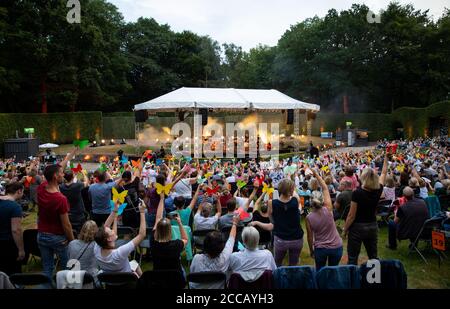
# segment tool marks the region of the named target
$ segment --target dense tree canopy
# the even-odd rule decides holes
[[[276,88],[304,101],[320,104],[324,110],[342,111],[342,100],[348,101],[351,112],[366,111],[388,112],[401,106],[426,106],[431,103],[450,98],[450,11],[443,12],[441,17],[433,20],[426,11],[419,11],[410,5],[403,6],[392,2],[381,15],[381,23],[367,23],[368,6],[355,4],[347,10],[339,12],[331,8],[325,17],[313,17],[298,23],[285,32],[275,47],[258,46],[245,53],[242,48],[231,43],[221,45],[209,37],[198,35],[189,31],[178,33],[150,18],[140,18],[135,22],[126,23],[116,7],[104,0],[82,0],[81,23],[69,24],[66,19],[67,11],[66,0],[37,1],[31,0],[2,0],[0,7],[0,112],[74,111],[78,110],[129,111],[132,106],[182,86],[203,87]]]

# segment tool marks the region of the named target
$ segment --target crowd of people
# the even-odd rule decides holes
[[[415,239],[422,225],[430,216],[425,201],[430,195],[450,197],[450,158],[447,140],[435,139],[380,141],[375,148],[358,152],[331,150],[306,156],[295,156],[285,159],[271,159],[267,161],[214,159],[202,160],[187,158],[175,159],[169,156],[163,160],[154,158],[145,153],[137,160],[129,162],[123,155],[107,164],[102,163],[96,171],[86,171],[71,161],[78,152],[77,147],[60,162],[55,164],[37,159],[17,163],[12,159],[0,161],[1,196],[0,201],[0,270],[8,275],[20,272],[25,256],[22,221],[25,205],[33,205],[38,211],[36,240],[41,254],[42,270],[48,277],[53,278],[56,261],[61,269],[65,268],[69,260],[79,260],[81,268],[95,277],[100,272],[132,272],[138,277],[143,273],[138,262],[129,260],[131,253],[142,250],[141,243],[148,238],[150,245],[146,257],[152,260],[154,270],[176,270],[186,277],[186,270],[181,258],[193,247],[195,253],[189,263],[189,272],[215,271],[240,274],[244,279],[255,280],[266,270],[274,271],[278,267],[299,265],[305,237],[317,270],[327,265],[338,265],[343,259],[345,238],[349,264],[358,264],[361,246],[365,247],[369,259],[377,259],[380,245],[396,250],[398,239]],[[377,212],[381,200],[393,209],[392,218],[388,223],[389,244],[380,244],[377,237],[379,228]],[[119,239],[118,232],[119,227],[129,227],[135,231],[129,238]],[[221,285],[192,284],[194,288],[213,288]],[[444,210],[449,205],[441,205]]]

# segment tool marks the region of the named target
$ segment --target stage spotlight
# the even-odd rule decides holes
[[[106,144],[104,139],[102,139],[101,142],[101,146],[105,146]]]
[[[91,148],[92,147],[97,147],[97,141],[93,141]]]
[[[124,137],[123,139],[122,137],[121,144],[126,144]]]
[[[110,145],[115,145],[115,140],[113,139],[110,140]]]

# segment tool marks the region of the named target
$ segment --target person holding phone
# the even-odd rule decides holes
[[[188,242],[188,237],[179,216],[170,215],[170,217],[176,220],[180,231],[181,239],[172,240],[172,227],[170,219],[163,217],[164,207],[164,195],[163,191],[160,195],[160,202],[157,209],[155,226],[154,229],[154,240],[151,246],[151,252],[153,260],[153,270],[175,270],[180,271],[185,278],[185,272],[181,264],[181,254]]]
[[[138,277],[142,276],[142,272],[136,261],[129,262],[128,257],[140,244],[144,240],[146,236],[145,207],[142,203],[139,206],[140,221],[139,232],[137,236],[127,243],[117,248],[115,242],[117,239],[117,225],[118,209],[120,202],[116,202],[114,209],[109,216],[104,225],[100,227],[95,236],[94,254],[100,269],[105,272],[133,272]]]

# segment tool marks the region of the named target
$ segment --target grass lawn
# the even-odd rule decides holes
[[[380,259],[397,259],[402,262],[406,271],[408,278],[408,288],[427,289],[450,289],[450,259],[445,260],[438,268],[438,257],[430,250],[425,250],[424,255],[428,261],[426,265],[417,253],[412,253],[408,256],[408,245],[409,241],[404,241],[400,242],[398,249],[394,251],[386,248],[388,235],[387,226],[380,227],[378,243],[378,254]],[[314,265],[314,262],[310,255],[305,232],[303,249],[301,253],[301,259],[299,265]],[[36,212],[31,212],[23,221],[23,229],[36,228]],[[38,258],[36,263],[32,262],[28,265],[28,271],[41,271],[42,267]],[[364,248],[362,246],[359,263],[367,262],[367,255]],[[143,271],[152,269],[152,263],[144,261],[141,266]],[[344,240],[344,255],[340,263],[344,265],[347,261],[346,248],[346,240]],[[186,261],[184,265],[187,272],[190,270]],[[303,230],[306,231],[303,219],[302,221]],[[420,249],[425,247],[425,243],[421,243]],[[287,256],[284,264],[287,265]]]

